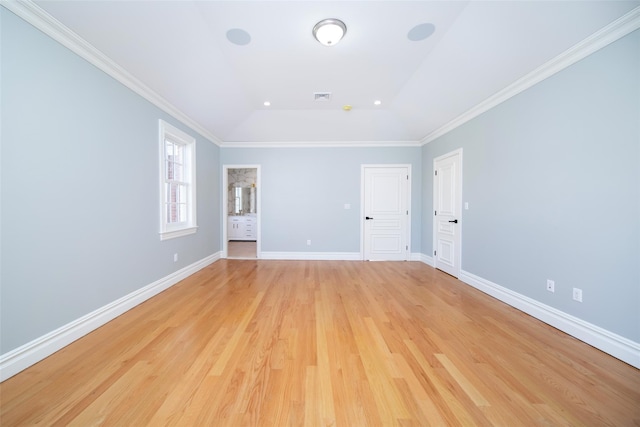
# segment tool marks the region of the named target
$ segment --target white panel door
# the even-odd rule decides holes
[[[363,254],[365,260],[409,260],[409,216],[408,205],[410,177],[409,166],[363,166],[363,211],[364,215],[363,240]]]
[[[434,159],[434,266],[439,269],[455,277],[459,277],[461,252],[461,196],[462,188],[461,184],[462,176],[461,164],[462,160],[462,150],[457,150],[444,156]]]

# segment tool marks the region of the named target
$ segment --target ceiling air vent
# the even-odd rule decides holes
[[[315,92],[314,95],[314,100],[317,101],[330,101],[331,97],[331,93],[329,92]]]

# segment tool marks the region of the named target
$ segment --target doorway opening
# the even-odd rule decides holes
[[[255,259],[260,258],[260,197],[261,193],[260,182],[260,165],[224,165],[223,170],[223,257],[239,259]]]

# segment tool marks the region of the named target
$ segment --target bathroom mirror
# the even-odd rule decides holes
[[[235,215],[242,215],[250,213],[256,213],[256,187],[248,187],[234,186],[231,190],[233,203],[232,204],[232,213]]]

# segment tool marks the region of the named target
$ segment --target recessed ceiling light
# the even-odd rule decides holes
[[[419,41],[423,40],[427,38],[433,34],[435,30],[435,26],[430,23],[423,23],[418,25],[417,25],[410,30],[407,35],[408,39],[412,41]]]
[[[348,105],[344,105],[343,108],[344,111],[350,111],[352,110],[352,106],[347,104]]]
[[[268,101],[265,101],[263,105],[267,107],[268,107],[272,104]]]
[[[231,29],[227,31],[226,36],[229,41],[234,44],[242,46],[251,43],[251,36],[247,31],[240,29],[234,28],[236,29]]]
[[[332,46],[338,43],[346,33],[346,26],[341,20],[331,18],[329,19],[325,19],[317,23],[312,30],[314,37],[322,44],[326,46]]]
[[[375,100],[374,103],[374,105],[378,106],[381,105],[381,101],[379,100]]]

